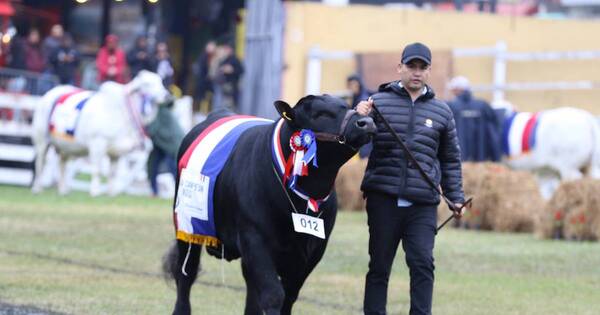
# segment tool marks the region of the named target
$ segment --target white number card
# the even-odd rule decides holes
[[[178,189],[175,211],[184,213],[191,217],[206,221],[208,220],[208,205],[209,177],[203,175],[198,171],[183,168],[181,172]]]
[[[320,238],[325,240],[325,232],[324,223],[323,219],[302,214],[292,213],[293,224],[294,226],[294,230],[299,233],[304,233],[312,235]]]

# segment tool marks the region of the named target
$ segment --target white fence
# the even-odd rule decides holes
[[[509,52],[505,42],[499,40],[494,47],[485,47],[461,49],[453,49],[453,55],[455,58],[476,57],[494,57],[493,84],[487,84],[475,85],[472,87],[474,91],[493,91],[493,102],[503,101],[505,91],[540,90],[561,90],[584,89],[595,89],[600,88],[600,82],[587,80],[573,81],[529,82],[515,82],[507,83],[507,62],[543,61],[566,60],[581,60],[600,59],[600,51],[594,50],[564,51],[543,51],[521,52]]]

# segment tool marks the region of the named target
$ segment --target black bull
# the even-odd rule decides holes
[[[221,245],[217,247],[206,247],[209,254],[220,258],[223,251],[226,260],[241,258],[242,269],[247,288],[245,314],[289,314],[304,282],[323,255],[336,218],[337,202],[333,188],[338,169],[356,153],[356,149],[368,142],[375,131],[375,125],[372,119],[350,111],[341,99],[325,95],[303,97],[293,109],[286,102],[276,101],[275,106],[285,122],[281,128],[280,136],[283,153],[286,158],[291,154],[289,140],[293,132],[302,129],[310,129],[316,134],[318,167],[309,166],[308,175],[299,178],[297,184],[310,198],[319,199],[331,194],[327,200],[320,205],[320,216],[324,221],[326,238],[322,239],[315,236],[295,232],[292,223],[292,214],[294,207],[304,214],[308,203],[288,189],[283,189],[280,176],[276,174],[271,153],[272,139],[275,124],[252,127],[241,135],[216,181],[214,196],[215,225]],[[177,240],[165,256],[163,266],[167,275],[174,278],[177,285],[177,299],[173,314],[189,314],[191,310],[189,298],[191,287],[199,269],[201,246]],[[232,113],[220,111],[211,113],[206,121],[193,128],[183,141],[179,153],[179,159],[194,140],[211,123]]]

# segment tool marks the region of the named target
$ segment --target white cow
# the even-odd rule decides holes
[[[520,113],[508,115],[504,128],[503,137],[505,153],[509,153],[504,161],[512,168],[533,171],[537,174],[543,195],[549,197],[558,184],[559,180],[573,180],[583,177],[584,173],[593,178],[600,178],[600,128],[594,116],[588,112],[580,109],[567,107],[542,111],[536,114],[526,113]]]
[[[64,194],[68,192],[64,171],[67,160],[73,157],[88,155],[91,168],[91,179],[90,194],[95,196],[101,193],[101,183],[100,179],[102,162],[109,156],[111,163],[111,175],[114,175],[117,159],[137,148],[142,148],[144,141],[143,125],[154,118],[158,104],[171,100],[171,95],[164,87],[161,79],[157,74],[142,70],[132,81],[126,84],[111,82],[104,82],[96,92],[81,90],[73,86],[64,85],[55,87],[46,93],[34,113],[32,138],[36,152],[35,177],[32,188],[33,193],[43,190],[40,179],[45,163],[45,156],[49,146],[54,146],[60,157],[59,193]],[[109,194],[118,193],[113,176],[109,176]]]

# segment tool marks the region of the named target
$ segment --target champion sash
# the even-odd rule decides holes
[[[510,157],[513,157],[528,153],[535,147],[537,128],[539,124],[540,114],[538,113],[517,113],[507,118],[504,123],[503,130],[503,152]]]
[[[212,123],[204,130],[200,134],[187,149],[178,164],[179,180],[178,192],[174,210],[174,220],[176,228],[177,239],[201,245],[215,246],[219,244],[214,223],[213,193],[216,180],[223,168],[237,141],[244,131],[252,127],[273,123],[273,121],[250,116],[237,115],[222,118]]]
[[[93,93],[92,91],[76,90],[64,94],[59,97],[53,105],[49,119],[49,130],[52,135],[70,140],[74,137],[81,111]]]

